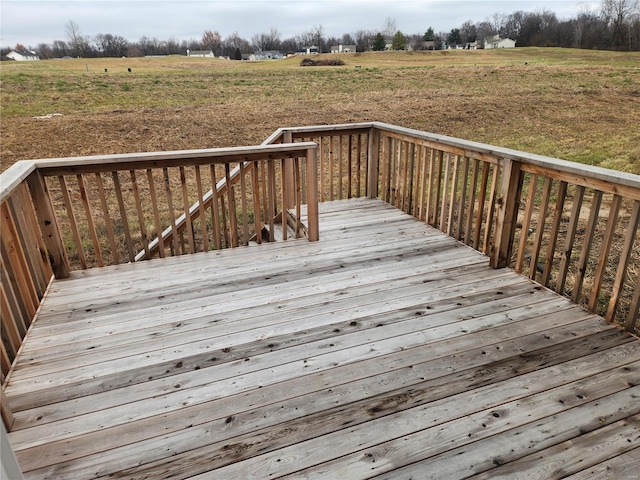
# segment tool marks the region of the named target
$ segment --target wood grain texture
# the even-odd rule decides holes
[[[5,394],[14,419],[10,439],[27,479],[102,478],[246,479],[251,478],[462,478],[472,475],[512,475],[521,471],[549,479],[562,469],[568,474],[609,471],[637,458],[637,416],[640,412],[640,341],[508,269],[492,270],[484,255],[378,200],[359,198],[319,204],[320,241],[295,240],[244,248],[242,258],[230,249],[77,272],[52,284],[6,385]],[[550,467],[542,467],[541,454],[551,459]],[[576,461],[577,456],[590,458],[588,465]],[[309,212],[301,207],[303,222]]]

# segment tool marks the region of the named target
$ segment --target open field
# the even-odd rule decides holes
[[[1,154],[2,170],[21,159],[246,145],[262,142],[276,127],[375,120],[640,174],[640,54],[557,49],[522,49],[507,51],[458,51],[340,55],[345,67],[299,67],[300,59],[254,63],[180,57],[153,58],[52,60],[26,64],[4,62],[1,67]],[[53,113],[63,114],[47,119],[32,118]]]

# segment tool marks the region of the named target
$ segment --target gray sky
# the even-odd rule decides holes
[[[423,33],[431,25],[437,33],[458,27],[466,20],[481,22],[495,13],[507,14],[518,10],[531,11],[546,9],[555,12],[559,19],[573,18],[583,8],[597,9],[600,1],[562,0],[499,1],[491,0],[446,1],[434,0],[189,0],[184,1],[144,0],[70,0],[66,1],[46,0],[0,0],[0,46],[13,47],[17,42],[34,48],[40,43],[52,43],[55,39],[66,41],[65,24],[72,20],[78,24],[82,35],[92,37],[99,33],[119,35],[133,42],[144,36],[166,39],[173,37],[180,40],[200,37],[205,30],[217,30],[224,37],[236,31],[249,41],[254,34],[268,31],[273,27],[279,31],[283,40],[310,30],[314,25],[322,25],[327,36],[339,36],[359,30],[382,30],[387,18],[394,19],[399,30],[406,34]]]

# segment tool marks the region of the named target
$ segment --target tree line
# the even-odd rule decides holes
[[[573,19],[558,19],[555,13],[544,9],[532,12],[518,11],[508,14],[497,13],[479,22],[467,21],[448,32],[435,32],[430,26],[425,33],[406,34],[397,29],[395,20],[388,18],[383,28],[377,31],[360,30],[337,37],[326,35],[322,25],[315,25],[309,30],[294,37],[282,39],[280,32],[274,28],[252,36],[250,40],[240,37],[236,31],[223,39],[218,31],[206,30],[201,37],[188,40],[150,38],[145,36],[136,41],[130,41],[119,35],[102,33],[92,36],[83,35],[78,24],[71,20],[65,26],[66,40],[56,40],[51,44],[39,44],[35,49],[18,44],[15,50],[35,50],[42,59],[69,57],[133,57],[178,54],[185,54],[187,50],[211,50],[215,56],[222,56],[239,60],[246,54],[270,50],[291,53],[303,51],[310,46],[317,46],[320,53],[328,53],[332,45],[356,45],[356,51],[382,50],[390,48],[395,50],[432,48],[436,49],[447,48],[450,44],[467,45],[476,41],[481,46],[485,38],[495,35],[516,40],[518,46],[567,47],[577,48],[640,51],[640,0],[602,0],[598,9],[592,9],[586,3]],[[8,49],[3,49],[2,55],[8,54]]]

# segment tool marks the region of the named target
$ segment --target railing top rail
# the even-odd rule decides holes
[[[293,156],[305,156],[306,150],[318,148],[314,142],[299,142],[295,143],[204,149],[157,152],[147,152],[46,159],[19,161],[0,175],[0,201],[4,201],[21,182],[37,169],[48,175],[52,175],[80,173],[86,171],[109,171],[115,168],[124,170],[129,169],[165,166],[182,165],[179,161],[189,160],[189,164],[222,163],[230,161],[246,161],[267,158],[283,158]]]
[[[0,202],[4,202],[8,198],[18,185],[24,181],[36,168],[36,162],[24,160],[25,161],[18,161],[8,169],[0,175]]]
[[[305,134],[324,133],[334,132],[338,133],[352,131],[364,130],[372,128],[375,122],[359,122],[361,123],[322,125],[310,126],[288,127],[279,128],[268,137],[263,143],[263,145],[270,144],[277,141],[285,132],[288,132],[299,135]]]
[[[617,184],[636,189],[640,189],[640,175],[608,169],[526,152],[491,145],[478,142],[469,141],[447,136],[401,127],[379,122],[373,122],[374,127],[381,130],[419,138],[469,150],[480,152],[485,154],[517,161],[542,168],[566,173],[579,178],[590,178],[613,184]]]

